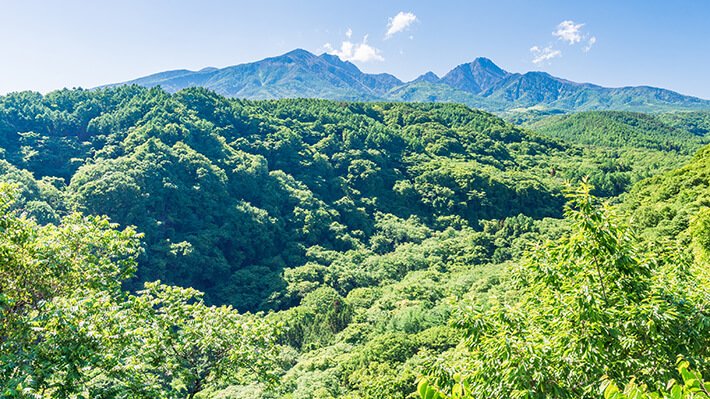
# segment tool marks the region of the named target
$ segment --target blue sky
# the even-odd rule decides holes
[[[366,72],[389,72],[407,81],[429,70],[441,75],[455,66],[483,55],[513,73],[541,69],[562,78],[611,86],[652,85],[710,99],[710,78],[707,73],[710,62],[710,1],[543,1],[411,1],[363,0],[347,2],[335,1],[183,1],[175,0],[71,1],[0,0],[0,93],[30,89],[44,92],[63,87],[89,87],[131,79],[167,69],[200,69],[207,66],[223,67],[276,55],[301,47],[318,54],[328,50],[350,59]]]

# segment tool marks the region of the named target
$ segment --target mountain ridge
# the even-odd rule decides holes
[[[648,86],[605,87],[591,83],[580,83],[557,77],[542,71],[515,73],[507,71],[486,57],[478,57],[471,62],[458,65],[441,77],[430,71],[407,83],[388,73],[371,74],[362,72],[355,64],[328,53],[317,55],[303,49],[295,49],[284,54],[252,62],[219,68],[209,67],[196,71],[181,69],[156,73],[125,82],[103,86],[108,87],[131,84],[149,87],[160,86],[170,93],[189,87],[198,86],[210,89],[224,96],[250,99],[315,98],[350,101],[392,101],[457,102],[494,112],[503,112],[513,109],[542,108],[569,111],[603,110],[656,111],[710,109],[710,100],[685,95],[666,89]]]

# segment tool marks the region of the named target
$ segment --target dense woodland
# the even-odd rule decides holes
[[[170,94],[158,89],[125,86],[110,89],[15,93],[0,97],[0,391],[3,397],[52,398],[558,398],[708,397],[710,373],[710,112],[641,113],[599,112],[544,116],[520,127],[460,104],[354,103],[310,99],[261,101],[229,99],[197,87]]]

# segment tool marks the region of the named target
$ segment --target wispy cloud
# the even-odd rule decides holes
[[[584,23],[576,23],[571,20],[566,20],[557,25],[557,29],[551,34],[554,36],[570,45],[573,45],[584,42],[582,49],[583,52],[589,52],[597,41],[596,36],[593,36],[588,33],[583,31]]]
[[[571,45],[581,42],[583,37],[581,31],[581,30],[584,25],[582,22],[578,24],[571,20],[566,20],[557,25],[557,29],[551,34],[559,39],[564,41]]]
[[[362,42],[358,43],[354,43],[350,40],[352,36],[352,30],[348,29],[346,33],[347,40],[342,42],[339,48],[334,48],[330,43],[326,43],[324,46],[326,52],[337,56],[345,61],[365,62],[378,61],[384,61],[384,57],[382,55],[380,50],[372,46],[367,43],[368,35],[364,35]]]
[[[584,31],[585,23],[577,23],[572,20],[565,20],[558,24],[552,35],[558,39],[567,43],[571,46],[579,44],[584,46],[580,49],[585,53],[590,51],[597,41],[597,38]],[[533,56],[532,62],[535,64],[540,64],[562,56],[562,51],[558,49],[552,44],[548,44],[546,47],[538,46],[531,47],[530,50]]]
[[[539,46],[534,46],[529,49],[533,56],[532,62],[535,64],[539,64],[561,56],[562,54],[560,50],[555,50],[552,46],[548,46],[544,48],[540,48]]]
[[[404,30],[417,20],[417,18],[415,14],[411,12],[401,12],[394,16],[395,17],[390,18],[387,27],[387,31],[385,35],[386,39],[391,37],[393,35]]]

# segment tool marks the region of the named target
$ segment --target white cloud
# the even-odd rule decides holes
[[[533,60],[531,61],[535,64],[539,64],[557,57],[560,57],[562,54],[560,50],[555,50],[552,46],[548,46],[544,48],[541,48],[537,46],[530,47],[530,51],[533,55]]]
[[[353,43],[350,39],[352,35],[352,31],[349,29],[346,33],[347,40],[342,42],[339,49],[334,48],[330,43],[326,43],[324,47],[327,53],[335,55],[345,61],[365,62],[376,61],[384,61],[384,58],[381,54],[380,50],[367,44],[368,35],[365,35],[361,43]]]
[[[581,29],[584,25],[583,23],[577,24],[573,21],[569,20],[565,20],[557,26],[557,30],[552,33],[555,36],[571,45],[581,42],[583,38],[582,34]]]
[[[401,12],[394,16],[395,17],[390,18],[387,27],[387,31],[384,38],[388,38],[395,34],[404,30],[413,23],[417,20],[416,15],[410,12]]]
[[[584,23],[576,23],[571,20],[565,20],[558,24],[556,30],[552,32],[553,36],[569,44],[570,46],[578,44],[582,46],[581,50],[585,53],[590,51],[597,41],[596,36],[593,36],[588,33],[583,31]],[[534,46],[529,49],[533,57],[532,62],[535,64],[541,64],[562,56],[562,52],[554,47],[552,43],[545,47]]]
[[[351,28],[348,28],[348,29],[345,34],[348,39],[350,39],[352,37],[352,33],[353,33]]]

